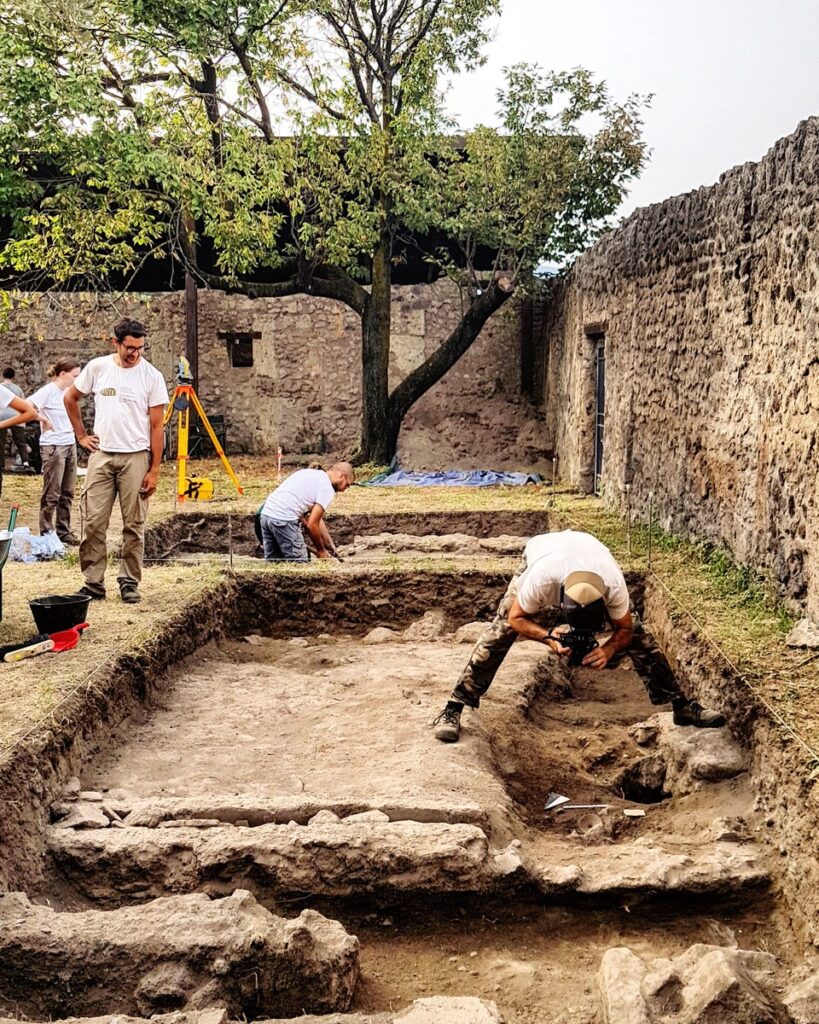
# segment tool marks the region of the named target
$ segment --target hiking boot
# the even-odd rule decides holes
[[[458,741],[460,727],[461,709],[446,706],[433,722],[435,738],[443,742],[454,742]]]
[[[104,588],[97,589],[93,589],[86,584],[78,589],[77,594],[79,596],[89,596],[94,600],[105,600],[106,594]]]
[[[120,585],[120,590],[121,600],[125,603],[133,604],[141,602],[141,596],[135,583],[124,583]]]
[[[68,546],[78,546],[81,542],[76,536],[72,534],[67,535],[59,538],[63,545]]]
[[[695,701],[684,701],[674,700],[673,705],[673,721],[676,726],[693,726],[699,728],[722,728],[726,723],[725,717],[720,713],[712,709],[705,708]]]

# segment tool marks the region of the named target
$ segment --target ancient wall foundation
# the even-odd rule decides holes
[[[547,436],[554,438],[562,477],[590,491],[595,484],[596,352],[602,337],[605,354],[605,423],[600,491],[620,505],[630,484],[632,506],[645,516],[650,491],[661,523],[669,531],[726,543],[740,562],[768,570],[786,595],[819,614],[819,523],[817,519],[817,431],[819,427],[819,349],[816,342],[819,307],[819,119],[810,119],[771,149],[764,159],[729,170],[716,184],[638,211],[578,260],[569,276],[556,287],[548,304],[545,337]]]
[[[361,416],[359,319],[342,304],[306,295],[277,299],[255,299],[208,290],[199,290],[199,392],[208,414],[225,416],[230,450],[272,454],[280,444],[286,453],[349,451],[354,446]],[[492,318],[470,351],[411,409],[399,442],[405,462],[415,468],[470,466],[531,468],[543,464],[546,453],[542,416],[521,393],[521,308],[513,302]],[[61,355],[75,355],[84,361],[110,350],[108,340],[113,323],[124,314],[142,319],[149,328],[150,358],[172,383],[177,356],[184,350],[185,328],[184,293],[131,294],[114,302],[99,294],[46,294],[16,310],[0,343],[1,361],[15,366],[21,386],[29,390],[42,383],[45,366]],[[461,297],[455,284],[441,282],[393,288],[393,328],[390,379],[393,386],[435,349],[461,318]],[[253,365],[240,367],[230,353],[232,338],[248,337]]]

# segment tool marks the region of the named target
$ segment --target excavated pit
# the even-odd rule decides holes
[[[453,553],[457,543],[441,544],[441,536],[452,535],[489,539],[504,537],[522,538],[521,543],[514,545],[516,555],[527,538],[549,530],[549,518],[547,510],[499,510],[482,512],[465,510],[454,512],[360,514],[328,514],[327,524],[337,545],[346,547],[356,544],[384,549],[390,544],[385,535],[415,538],[432,551]],[[237,556],[261,556],[254,530],[254,516],[245,514],[183,512],[176,514],[146,530],[145,558],[149,561],[199,554],[225,554],[232,550]],[[489,555],[496,552],[491,544],[485,550]],[[414,550],[406,542],[399,550]],[[371,543],[378,537],[382,538],[380,545]],[[383,553],[375,549],[371,554]]]
[[[685,982],[692,946],[763,948],[776,956],[780,997],[800,951],[777,895],[776,859],[766,844],[767,824],[755,813],[751,761],[727,730],[697,731],[673,727],[666,702],[674,679],[648,637],[604,673],[569,668],[537,643],[515,644],[479,713],[466,710],[459,744],[438,744],[430,728],[470,650],[506,583],[501,573],[472,571],[336,574],[313,578],[237,577],[225,590],[221,632],[155,678],[129,716],[114,726],[53,807],[45,839],[49,869],[28,896],[1,897],[0,1012],[19,1019],[184,1012],[179,1024],[221,1024],[204,1011],[222,1006],[230,1017],[291,1019],[305,1013],[333,1013],[324,1020],[455,1024],[626,1021],[609,951],[626,946],[634,958],[624,966],[643,979],[642,962],[663,957]],[[607,807],[546,813],[543,804],[551,791]],[[756,1006],[731,1021],[787,1020]],[[631,592],[642,601],[640,580],[630,579]]]

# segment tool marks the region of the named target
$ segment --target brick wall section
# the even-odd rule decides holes
[[[199,393],[207,412],[226,416],[230,449],[271,454],[280,443],[285,452],[351,451],[358,434],[360,410],[360,322],[343,304],[308,296],[251,300],[243,296],[203,290],[199,294]],[[520,309],[513,301],[492,318],[472,348],[409,414],[399,443],[408,463],[422,469],[458,465],[529,468],[543,462],[545,437],[540,413],[520,394]],[[84,361],[107,351],[111,326],[123,314],[143,320],[149,330],[151,360],[172,382],[177,358],[184,349],[184,294],[180,292],[131,296],[114,304],[97,294],[45,295],[17,310],[0,342],[1,362],[15,365],[23,389],[32,389],[41,382],[46,365],[61,355],[74,355]],[[443,281],[434,284],[394,287],[391,382],[392,386],[436,348],[462,316],[460,294],[453,284]],[[254,365],[249,368],[231,368],[226,345],[219,332],[260,332],[254,343]]]
[[[625,483],[631,482],[633,503],[644,515],[651,490],[662,526],[674,532],[725,542],[740,562],[770,570],[786,594],[819,615],[819,527],[817,523],[817,431],[819,427],[819,118],[803,122],[792,136],[779,141],[759,163],[742,165],[724,174],[717,184],[638,211],[577,261],[568,279],[556,288],[547,313],[547,436],[555,439],[562,477],[589,489],[593,459],[595,402],[593,344],[585,335],[590,324],[606,324],[607,400],[603,490],[612,502],[622,503]]]

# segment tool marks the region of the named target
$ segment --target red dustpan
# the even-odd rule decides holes
[[[50,638],[53,643],[50,653],[57,653],[73,649],[78,644],[82,631],[88,628],[88,623],[83,623],[74,626],[68,629],[50,634]]]

